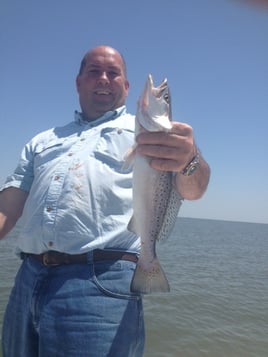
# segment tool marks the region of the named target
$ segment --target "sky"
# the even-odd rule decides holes
[[[82,57],[89,49],[97,45],[106,44],[116,48],[123,54],[127,64],[130,91],[127,101],[128,111],[135,114],[137,100],[143,88],[147,75],[151,73],[157,86],[166,76],[171,91],[173,120],[187,123],[193,127],[197,144],[211,168],[211,178],[206,194],[199,201],[185,201],[180,212],[181,216],[188,217],[262,223],[268,223],[268,7],[255,6],[253,2],[238,0],[112,0],[95,1],[87,0],[45,0],[0,0],[0,164],[0,184],[12,172],[17,163],[24,144],[40,131],[72,121],[74,110],[80,109],[75,84],[75,80]]]

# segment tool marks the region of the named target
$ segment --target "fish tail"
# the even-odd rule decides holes
[[[169,284],[164,272],[156,256],[148,266],[148,263],[144,264],[143,265],[139,258],[132,280],[131,285],[131,291],[140,293],[144,294],[148,294],[156,292],[169,292],[170,290]]]

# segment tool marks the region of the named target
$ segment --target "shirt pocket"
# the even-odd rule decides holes
[[[104,128],[101,132],[98,142],[94,151],[95,158],[100,161],[106,165],[112,170],[122,173],[128,173],[132,171],[132,167],[125,165],[125,156],[127,152],[131,147],[134,143],[134,135],[133,131],[128,130],[119,128]]]
[[[53,140],[46,143],[39,143],[35,149],[34,156],[34,165],[35,169],[39,169],[44,166],[48,163],[50,163],[54,160],[58,159],[63,153],[63,144],[64,140]]]

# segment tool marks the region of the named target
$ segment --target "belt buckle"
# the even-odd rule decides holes
[[[43,260],[42,258],[43,265],[48,266],[57,266],[60,264],[58,263],[54,263],[50,262],[50,261],[49,257],[51,256],[51,252],[46,252],[44,253],[43,254]]]

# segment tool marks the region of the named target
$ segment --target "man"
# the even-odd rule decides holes
[[[126,113],[125,102],[129,87],[124,60],[116,50],[108,46],[99,46],[88,52],[82,60],[76,83],[82,113],[75,112],[75,121],[63,127],[48,130],[34,137],[24,148],[17,169],[6,181],[0,193],[0,238],[10,231],[21,215],[22,228],[18,240],[18,250],[23,260],[15,282],[5,314],[2,340],[4,357],[62,356],[66,357],[83,356],[123,356],[142,356],[144,345],[144,327],[141,295],[130,292],[130,285],[140,246],[139,238],[126,229],[131,215],[132,171],[122,169],[122,155],[134,142],[134,117]],[[151,156],[151,165],[158,170],[170,170],[176,173],[175,181],[177,189],[181,196],[191,200],[201,197],[207,186],[209,178],[209,167],[200,154],[199,166],[192,175],[182,175],[196,151],[191,127],[181,123],[173,123],[172,133],[143,133],[137,138],[139,154]]]

